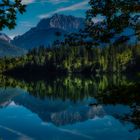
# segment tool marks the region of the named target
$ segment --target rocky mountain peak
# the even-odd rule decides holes
[[[0,33],[0,40],[7,41],[5,42],[10,42],[11,40],[12,39],[5,34],[4,33]]]
[[[64,15],[54,14],[52,17],[48,18],[42,19],[37,26],[37,28],[42,29],[56,28],[64,30],[69,32],[73,32],[79,30],[79,29],[83,29],[84,25],[84,20],[83,18],[79,18],[72,16],[68,16]]]

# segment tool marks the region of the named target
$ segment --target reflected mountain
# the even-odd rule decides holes
[[[58,126],[61,125],[66,125],[75,123],[85,121],[89,119],[92,119],[97,116],[102,117],[106,114],[105,113],[102,107],[102,106],[88,107],[89,101],[84,101],[76,103],[74,103],[68,100],[67,101],[63,101],[59,99],[55,100],[56,101],[52,100],[46,98],[45,100],[41,100],[30,95],[23,95],[15,98],[14,99],[15,104],[23,106],[27,108],[31,111],[35,113],[45,122],[50,122]]]
[[[119,113],[120,114],[126,114],[130,112],[130,109],[126,106],[121,106],[125,112],[124,112],[119,109],[121,107],[119,106],[107,106],[99,105],[89,106],[89,103],[93,102],[97,102],[96,101],[94,98],[90,98],[82,101],[77,101],[79,102],[75,103],[69,100],[64,101],[60,99],[55,100],[51,100],[47,98],[43,100],[42,100],[31,95],[21,90],[15,91],[16,94],[13,94],[14,90],[15,89],[6,89],[3,91],[4,90],[0,90],[0,98],[2,98],[4,94],[5,96],[5,102],[2,102],[0,106],[5,107],[6,107],[12,103],[16,104],[14,105],[22,106],[26,108],[32,112],[36,114],[40,117],[43,122],[47,122],[52,123],[57,126],[67,125],[85,121],[90,119],[94,119],[98,117],[98,118],[102,118],[108,114],[114,115],[114,116]],[[2,105],[6,104],[5,105],[5,106]],[[115,113],[114,111],[115,109]]]
[[[41,100],[41,99],[28,94],[28,93],[22,90],[18,89],[11,88],[7,88],[5,89],[1,88],[0,91],[0,107],[6,107],[12,103],[16,104],[14,105],[22,106],[28,109],[32,112],[36,113],[44,122],[50,122],[56,125],[63,125],[72,124],[78,122],[86,121],[86,120],[94,118],[96,116],[103,117],[105,113],[101,106],[99,106],[89,107],[88,105],[91,101],[93,102],[94,100],[92,99],[80,101],[76,103],[73,102],[69,100],[64,101],[60,99],[56,99],[55,101],[48,98],[46,98],[43,100]]]
[[[9,88],[5,89],[1,88],[0,91],[0,108],[2,108],[6,107],[12,102],[13,98],[19,95],[19,90],[17,89],[13,89]]]
[[[29,83],[24,81],[20,81],[10,78],[5,77],[1,77],[2,79],[0,83],[1,87],[6,87],[0,89],[0,100],[1,98],[0,105],[2,107],[6,107],[12,102],[18,106],[22,106],[34,113],[37,114],[42,121],[52,123],[57,126],[61,126],[65,125],[74,124],[79,122],[83,122],[90,119],[102,118],[106,116],[106,115],[110,115],[121,120],[127,120],[122,118],[126,116],[132,116],[134,113],[134,109],[131,107],[136,101],[134,97],[126,95],[126,92],[121,93],[117,96],[114,92],[112,93],[110,89],[110,94],[105,92],[109,90],[109,86],[113,87],[115,85],[120,87],[125,85],[129,85],[134,82],[129,80],[123,76],[118,78],[116,77],[110,77],[104,76],[102,77],[91,78],[79,77],[68,77],[58,78],[52,81],[51,80],[47,81],[33,81]],[[128,96],[127,100],[130,100],[134,103],[132,104],[127,104],[131,102],[125,102],[122,100]],[[123,102],[116,100],[117,97]],[[113,97],[114,93],[116,95]]]

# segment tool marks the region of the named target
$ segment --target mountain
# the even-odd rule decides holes
[[[30,49],[41,46],[41,45],[45,45],[46,46],[51,45],[56,39],[57,41],[57,37],[55,35],[56,32],[61,32],[61,37],[59,37],[59,40],[63,40],[64,36],[66,33],[66,32],[60,29],[55,28],[45,29],[39,30],[35,28],[32,28],[30,31],[21,36],[14,38],[13,42],[12,40],[12,44],[13,44],[20,47],[21,48],[28,49],[26,50]]]
[[[84,20],[83,18],[79,18],[72,16],[60,15],[56,14],[51,17],[52,18],[47,18],[43,19],[38,23],[36,27],[32,28],[24,34],[20,36],[15,37],[12,41],[12,45],[13,44],[22,48],[29,49],[33,49],[31,48],[37,47],[41,45],[49,46],[50,45],[55,41],[58,40],[62,41],[63,40],[65,35],[72,32],[76,32],[80,29],[84,28]],[[59,32],[59,35],[56,34]]]
[[[37,28],[40,29],[45,29],[54,28],[61,29],[68,32],[73,32],[77,31],[82,28],[84,27],[84,20],[83,18],[79,18],[72,16],[60,15],[56,14],[54,15],[50,18],[43,19],[38,23]]]
[[[20,95],[19,92],[20,92],[19,89],[14,88],[16,89],[10,88],[5,88],[7,89],[3,88],[0,88],[0,108],[2,108],[6,107],[12,102],[13,98]]]
[[[9,37],[5,34],[4,33],[0,33],[0,57],[6,57],[4,56],[10,57],[19,56],[25,54],[26,52],[24,49],[16,47],[16,46],[11,44],[11,40],[10,37]]]
[[[5,34],[4,33],[0,33],[0,40],[7,41],[5,42],[10,42],[11,40],[12,39]]]

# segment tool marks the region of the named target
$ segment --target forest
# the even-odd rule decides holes
[[[140,64],[139,66],[140,58],[140,49],[139,45],[132,46],[128,45],[113,46],[103,47],[93,47],[81,45],[79,46],[74,46],[64,45],[60,44],[58,47],[58,45],[53,46],[50,48],[46,48],[42,46],[38,48],[36,48],[30,51],[25,55],[21,57],[11,58],[1,58],[0,61],[0,69],[1,73],[22,74],[31,73],[29,74],[40,73],[41,71],[41,74],[46,75],[51,73],[54,74],[67,74],[71,73],[84,74],[92,74],[115,73],[134,72],[138,72],[140,69]]]

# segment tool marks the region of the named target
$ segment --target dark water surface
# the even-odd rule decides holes
[[[24,82],[26,81],[15,80],[11,78],[8,78],[1,76],[0,85],[0,136],[2,140],[138,140],[140,135],[140,131],[139,127],[140,122],[139,118],[140,118],[139,112],[140,108],[138,103],[140,98],[139,93],[136,94],[130,93],[130,95],[124,95],[128,92],[122,90],[122,93],[118,93],[117,96],[113,95],[114,93],[107,91],[112,87],[121,87],[131,85],[135,83],[124,76],[104,76],[95,78],[93,77],[88,78],[80,77],[70,77],[59,78],[52,80],[32,81]],[[139,92],[138,90],[134,90],[134,92]]]

